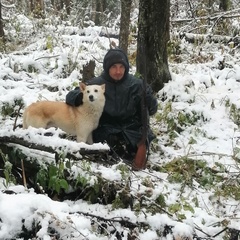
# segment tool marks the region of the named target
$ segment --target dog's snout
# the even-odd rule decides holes
[[[93,95],[89,95],[89,99],[90,101],[94,101],[94,96]]]

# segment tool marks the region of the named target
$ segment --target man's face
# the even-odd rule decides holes
[[[125,71],[125,68],[123,64],[119,63],[112,65],[109,69],[109,74],[111,78],[117,81],[122,79],[124,75]]]

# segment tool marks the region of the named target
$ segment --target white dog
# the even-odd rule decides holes
[[[80,82],[80,89],[83,94],[83,104],[78,107],[74,107],[67,104],[63,102],[47,101],[42,101],[34,103],[27,107],[23,114],[23,128],[25,129],[31,126],[37,128],[42,128],[57,127],[69,134],[77,136],[77,142],[83,142],[91,144],[93,143],[92,136],[92,131],[97,128],[105,103],[105,98],[104,94],[105,90],[105,84],[101,85],[86,85]]]

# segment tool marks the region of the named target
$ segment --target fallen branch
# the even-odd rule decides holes
[[[173,19],[172,18],[171,23],[175,24],[179,24],[189,22],[203,20],[207,20],[212,21],[217,20],[221,18],[223,19],[232,18],[238,18],[240,15],[238,12],[240,12],[240,9],[233,9],[235,10],[224,12],[223,12],[210,16],[209,15],[205,16],[192,18],[178,19]]]
[[[136,223],[132,222],[127,219],[122,217],[106,218],[105,218],[101,216],[92,214],[88,212],[77,211],[69,214],[77,214],[75,213],[82,215],[93,218],[95,218],[99,221],[108,222],[112,222],[122,224],[120,225],[126,227],[130,229],[134,229],[136,227],[143,226],[147,226],[147,224],[143,222],[140,222]]]
[[[183,32],[183,33],[178,34],[182,40],[184,38],[187,42],[191,43],[200,42],[208,41],[207,42],[221,43],[228,44],[232,42],[233,44],[234,42],[234,46],[236,46],[240,44],[240,38],[238,37],[234,37],[218,35],[202,34],[196,34]]]
[[[24,187],[27,188],[27,183],[26,178],[24,165],[23,160],[22,158],[21,160],[22,173],[23,183]]]

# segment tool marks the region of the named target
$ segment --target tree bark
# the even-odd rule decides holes
[[[130,16],[132,0],[121,0],[121,14],[120,27],[119,42],[119,46],[127,55],[128,45],[129,30],[130,20]]]
[[[107,0],[93,0],[95,1],[94,5],[95,3],[95,14],[94,21],[97,26],[101,26],[102,24],[102,15],[106,9],[107,4],[106,1]]]
[[[154,92],[158,92],[171,78],[168,65],[167,44],[170,38],[169,28],[170,6],[170,0],[140,0],[139,9],[139,23],[138,25],[139,29],[138,33],[137,62],[137,70],[143,77],[147,78],[147,82],[151,85]],[[147,65],[146,68],[147,76],[144,76],[143,70],[144,68],[143,64],[145,57]],[[144,45],[144,48],[141,46]],[[145,49],[145,52],[142,50]]]
[[[230,4],[230,0],[220,0],[219,9],[225,11],[227,11],[229,8]]]
[[[68,16],[70,15],[71,11],[71,0],[65,0],[66,12]]]
[[[83,64],[82,75],[82,81],[85,82],[90,79],[94,78],[95,76],[94,72],[95,70],[96,64],[94,60],[91,60],[88,62],[84,65]]]
[[[2,18],[2,4],[0,0],[0,37],[3,38],[4,36],[3,19]]]

